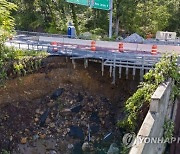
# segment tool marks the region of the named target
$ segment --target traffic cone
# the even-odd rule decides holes
[[[119,52],[124,52],[123,43],[119,43]]]
[[[52,42],[49,44],[56,46],[58,45],[57,42]]]
[[[96,51],[96,43],[97,42],[93,41],[91,43],[91,49],[92,51]]]
[[[153,45],[152,47],[151,54],[153,55],[157,55],[157,45]]]

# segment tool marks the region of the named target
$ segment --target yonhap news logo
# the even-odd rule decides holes
[[[178,138],[174,137],[168,138],[169,139],[162,137],[152,137],[139,135],[135,136],[137,135],[133,132],[132,133],[128,133],[124,135],[122,140],[124,145],[128,148],[132,148],[131,147],[144,143],[142,144],[150,144],[148,143],[152,144],[150,143],[155,144],[161,144],[168,143],[170,144],[176,142],[176,143],[180,143],[180,137],[176,137]]]

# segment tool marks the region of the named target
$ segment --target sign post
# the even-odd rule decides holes
[[[72,3],[78,4],[82,5],[89,6],[92,8],[105,10],[109,11],[109,38],[112,38],[112,24],[113,8],[113,0],[66,0],[67,2]]]
[[[113,9],[113,0],[110,0],[109,4],[110,2],[110,6],[109,19],[109,38],[112,38],[112,23]]]

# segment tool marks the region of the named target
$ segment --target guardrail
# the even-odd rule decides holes
[[[143,41],[142,43],[145,44],[151,44],[166,45],[173,45],[180,46],[180,38],[176,37],[178,38],[174,40],[164,40],[148,39]],[[72,38],[71,35],[54,34],[48,33],[34,32],[24,31],[16,30],[17,34],[22,34],[36,36],[43,36],[52,37],[67,38]],[[133,42],[134,41],[130,42],[126,42],[122,40],[121,40],[122,42],[129,43],[136,43],[135,41]],[[79,38],[77,35],[76,37],[72,37],[75,38]],[[118,40],[114,41],[116,42],[120,41]]]
[[[155,64],[159,61],[162,55],[155,55],[139,54],[131,52],[131,53],[114,52],[100,51],[93,51],[85,49],[74,48],[70,46],[66,46],[62,43],[59,44],[59,46],[50,45],[46,45],[32,42],[30,43],[20,42],[16,42],[10,41],[9,43],[10,45],[20,49],[35,50],[40,51],[38,50],[43,50],[48,52],[52,55],[61,55],[68,56],[72,57],[73,62],[73,64],[75,59],[83,59],[85,60],[85,64],[87,63],[87,59],[99,59],[102,63],[102,76],[104,72],[104,67],[106,66],[110,68],[110,74],[113,78],[113,83],[115,83],[116,72],[116,68],[120,69],[119,70],[119,75],[121,78],[121,74],[122,68],[126,68],[126,77],[128,77],[128,70],[131,69],[133,70],[133,79],[138,68],[140,71],[140,80],[144,79],[143,78],[144,73],[148,71],[149,69],[153,68]],[[178,60],[178,64],[180,64],[180,57]]]
[[[24,31],[16,30],[17,35],[18,34],[22,34],[36,36],[41,36],[54,37],[67,38],[71,38],[71,35],[67,35],[57,34],[43,33],[39,32],[34,32]]]

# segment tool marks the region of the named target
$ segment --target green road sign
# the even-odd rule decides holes
[[[66,2],[78,4],[83,5],[89,6],[89,0],[66,0]]]
[[[110,0],[91,0],[91,4],[93,8],[106,10],[110,10]]]

